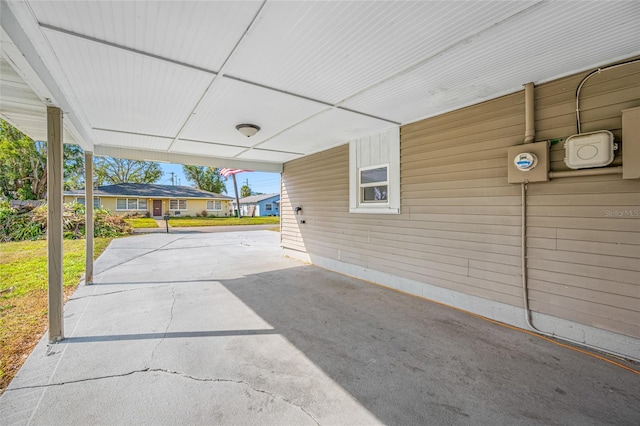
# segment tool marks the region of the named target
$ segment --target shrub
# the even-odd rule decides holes
[[[33,221],[31,211],[27,210],[18,211],[18,210],[10,207],[8,203],[2,203],[0,206],[0,242],[14,241],[33,240],[41,239],[45,237],[44,228],[40,222]]]
[[[26,211],[20,211],[11,208],[4,202],[0,207],[0,242],[46,239],[47,217],[47,206],[45,205]],[[124,221],[124,217],[111,214],[107,209],[95,209],[94,222],[94,236],[99,237],[113,237],[131,234],[134,229]],[[85,209],[83,205],[77,204],[65,204],[63,212],[63,234],[65,239],[79,239],[85,237]]]

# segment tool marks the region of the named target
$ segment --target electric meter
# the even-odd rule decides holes
[[[532,153],[527,152],[523,152],[516,155],[514,159],[514,163],[517,169],[523,171],[527,171],[531,170],[536,166],[538,161],[536,155]]]

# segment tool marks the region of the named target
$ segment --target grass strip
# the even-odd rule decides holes
[[[4,391],[41,337],[46,332],[48,303],[47,252],[47,240],[0,243],[0,394]],[[79,282],[85,267],[85,240],[64,240],[63,257],[63,279],[65,300],[72,294]],[[95,258],[104,251],[112,239],[108,238],[96,238],[94,246]]]
[[[204,218],[200,217],[190,218],[177,218],[173,217],[169,219],[169,225],[172,227],[187,227],[210,226],[225,226],[248,225],[261,225],[266,224],[271,225],[280,223],[280,217],[253,217],[231,218]]]
[[[143,228],[158,228],[158,224],[157,224],[156,220],[155,220],[151,218],[131,218],[129,219],[125,219],[125,223],[126,222],[136,229]]]

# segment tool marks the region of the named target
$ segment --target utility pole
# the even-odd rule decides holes
[[[236,198],[237,212],[237,217],[239,218],[243,217],[241,215],[241,208],[239,200],[239,196],[238,191],[236,178],[235,173],[232,175],[234,186]]]
[[[171,180],[172,186],[175,185],[174,180],[175,174],[174,172],[170,172],[171,176]]]

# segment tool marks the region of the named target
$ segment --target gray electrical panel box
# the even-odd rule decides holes
[[[622,151],[623,173],[623,179],[640,179],[640,107],[622,110]]]
[[[539,182],[548,181],[549,165],[549,145],[547,141],[543,142],[524,144],[511,147],[508,150],[508,183]]]

